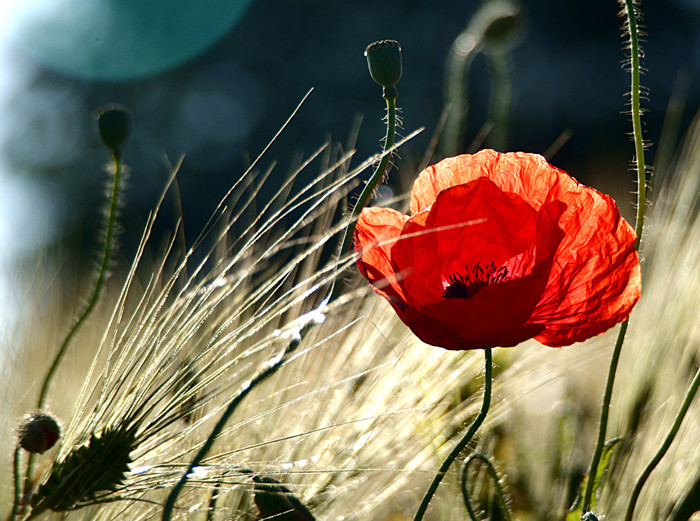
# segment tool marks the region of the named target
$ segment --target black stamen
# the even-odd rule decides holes
[[[509,278],[508,269],[504,266],[496,268],[495,263],[492,262],[483,267],[478,262],[471,268],[471,277],[469,266],[465,266],[465,274],[455,273],[448,276],[448,284],[445,286],[442,298],[468,298],[472,296],[485,286],[491,284],[496,284],[504,281]]]

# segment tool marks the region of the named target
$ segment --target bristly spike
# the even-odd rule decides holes
[[[92,434],[87,443],[74,449],[64,458],[55,462],[51,473],[47,481],[41,485],[31,500],[33,516],[46,510],[59,511],[66,511],[78,508],[87,502],[97,499],[100,493],[110,493],[118,490],[125,480],[132,459],[130,454],[136,447],[136,433],[134,429],[118,426],[106,430],[99,434]]]

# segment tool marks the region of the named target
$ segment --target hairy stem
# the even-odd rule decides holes
[[[509,128],[509,118],[512,99],[512,84],[510,76],[508,51],[505,49],[492,49],[488,54],[490,61],[493,80],[493,97],[491,105],[491,112],[490,117],[493,127],[487,139],[492,148],[505,153],[507,148]]]
[[[467,479],[469,467],[473,461],[481,461],[486,467],[489,474],[493,480],[503,517],[504,521],[511,521],[511,517],[507,507],[504,490],[497,472],[494,466],[487,457],[479,453],[475,453],[465,459],[462,476],[461,488],[465,504],[472,521],[479,521],[479,518],[474,510],[469,496]]]
[[[483,422],[487,414],[490,405],[492,384],[492,348],[484,349],[485,357],[484,395],[481,410],[469,428],[466,434],[453,449],[443,462],[437,473],[425,494],[414,517],[414,521],[418,521],[422,520],[430,502],[442,480],[452,464],[465,447],[469,444],[476,432]]]
[[[700,385],[700,369],[698,369],[685,395],[680,408],[677,413],[673,423],[663,442],[648,464],[640,475],[635,485],[629,500],[624,521],[631,521],[638,498],[649,476],[667,452],[676,435],[697,392]]]
[[[633,0],[624,0],[629,37],[631,60],[631,109],[638,187],[637,197],[636,236],[635,248],[639,250],[644,224],[646,201],[646,170],[641,122],[640,97],[640,53],[635,8]],[[629,320],[629,318],[622,323],[612,354],[601,411],[598,437],[589,470],[587,483],[584,493],[582,505],[584,515],[590,508],[594,483],[606,435],[608,415],[616,371]]]
[[[357,220],[362,210],[366,205],[374,190],[384,176],[392,155],[388,152],[393,146],[395,141],[396,121],[396,100],[397,96],[395,88],[392,92],[387,92],[385,88],[384,97],[387,108],[387,127],[383,150],[383,154],[380,161],[371,177],[360,194],[352,211],[350,217],[350,221],[346,230],[341,244],[339,256],[342,259],[349,251],[352,245]],[[332,301],[339,295],[341,285],[337,281],[337,276],[333,283],[329,300]]]
[[[121,152],[115,149],[112,151],[113,169],[112,181],[109,191],[110,198],[103,227],[104,233],[104,242],[96,278],[89,298],[83,309],[73,323],[57,352],[52,363],[45,376],[37,402],[36,408],[41,409],[45,406],[49,388],[56,371],[73,338],[97,305],[109,273],[109,266],[112,257],[121,189],[123,181],[124,171]],[[25,499],[29,494],[31,489],[34,460],[34,454],[30,453],[28,459],[24,490]]]

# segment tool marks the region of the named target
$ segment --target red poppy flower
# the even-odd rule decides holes
[[[476,154],[448,158],[420,173],[412,189],[409,217],[389,208],[364,208],[355,230],[355,249],[360,255],[357,266],[379,294],[387,298],[403,322],[424,342],[449,349],[465,349],[513,346],[531,337],[551,347],[565,346],[601,333],[627,317],[640,297],[641,275],[633,228],[622,218],[613,199],[579,183],[565,172],[548,164],[541,156],[527,153],[501,153],[485,149]]]

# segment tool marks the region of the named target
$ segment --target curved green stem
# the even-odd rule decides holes
[[[107,278],[113,246],[123,170],[121,155],[118,151],[113,151],[114,171],[113,179],[110,191],[110,200],[105,227],[105,238],[97,277],[93,287],[91,295],[85,307],[70,329],[59,349],[44,379],[37,403],[37,408],[40,409],[45,405],[47,393],[52,379],[72,339],[96,306]]]
[[[480,521],[475,512],[470,500],[468,491],[467,480],[469,465],[474,461],[478,460],[486,465],[488,473],[494,481],[503,517],[505,521],[511,521],[511,517],[506,504],[505,494],[495,467],[487,457],[479,453],[475,453],[465,459],[462,475],[461,487],[464,501],[472,521]]]
[[[495,149],[502,152],[506,151],[508,141],[509,127],[509,117],[512,99],[512,84],[510,76],[508,50],[500,48],[490,50],[487,54],[490,61],[493,80],[493,98],[491,104],[491,112],[490,117],[493,127],[487,138],[488,143]]]
[[[164,506],[162,521],[170,520],[176,499],[188,480],[188,476],[196,466],[200,464],[205,457],[230,417],[237,407],[253,388],[276,372],[285,362],[298,345],[301,339],[295,339],[289,345],[279,360],[262,372],[245,387],[229,404],[207,439],[193,459],[188,468],[170,493]],[[373,174],[362,191],[352,211],[341,245],[339,258],[343,258],[349,251],[352,243],[357,219],[361,211],[367,203],[372,193],[386,172],[391,156],[390,151],[395,142],[396,120],[396,106],[397,92],[395,87],[384,87],[383,94],[387,107],[387,128],[382,157]],[[331,293],[327,300],[329,302],[337,298],[340,288],[336,276],[331,289]]]
[[[466,79],[475,57],[480,50],[480,42],[469,26],[465,31],[458,36],[452,46],[447,67],[446,80],[446,100],[447,118],[443,134],[441,138],[441,148],[443,156],[447,157],[456,155],[462,152],[463,140],[467,128],[469,106],[467,90],[468,86]]]
[[[194,457],[186,470],[180,479],[170,492],[166,501],[162,515],[161,520],[166,521],[170,520],[178,495],[184,487],[188,480],[189,476],[197,466],[199,466],[206,456],[228,421],[238,406],[253,389],[259,384],[274,374],[278,369],[282,367],[289,357],[299,345],[300,338],[292,340],[278,360],[270,365],[246,385],[233,399],[229,404],[209,435],[206,441]]]
[[[633,0],[624,0],[627,17],[631,59],[631,110],[638,184],[637,210],[635,230],[637,237],[634,247],[638,250],[643,232],[646,204],[646,170],[641,122],[640,97],[640,55],[639,42],[635,11]],[[589,476],[584,493],[582,504],[582,512],[586,513],[590,509],[594,483],[606,435],[608,415],[616,371],[629,320],[627,319],[622,323],[612,354],[601,411],[598,438],[589,470]]]
[[[700,385],[700,369],[698,369],[685,395],[680,408],[677,413],[673,423],[663,442],[641,474],[636,482],[628,504],[625,517],[625,521],[631,521],[638,498],[649,476],[661,460],[665,455],[674,439],[697,392]]]
[[[451,465],[462,451],[472,439],[474,435],[483,422],[487,414],[490,405],[492,384],[492,348],[484,349],[485,357],[484,395],[481,410],[469,428],[466,434],[453,449],[443,462],[437,473],[425,494],[414,517],[414,521],[418,521],[422,520],[430,502],[438,487]]]
[[[106,220],[104,226],[104,243],[97,275],[89,298],[84,308],[72,325],[68,333],[64,339],[44,379],[37,402],[36,409],[42,409],[45,405],[49,388],[56,371],[73,338],[97,305],[108,276],[116,231],[116,224],[124,170],[122,160],[121,152],[113,149],[113,166],[114,170],[110,190],[110,200],[106,215]],[[34,455],[32,452],[28,458],[24,491],[24,495],[27,496],[31,488]]]
[[[385,88],[383,96],[386,102],[387,110],[387,127],[382,157],[374,172],[359,196],[350,215],[350,221],[344,235],[340,249],[339,258],[342,259],[349,251],[353,241],[356,222],[362,210],[366,205],[374,190],[381,180],[387,169],[391,156],[388,151],[393,147],[395,141],[396,121],[396,102],[397,94],[395,89],[388,91]],[[333,301],[339,295],[340,287],[336,278],[334,281],[328,301]]]

